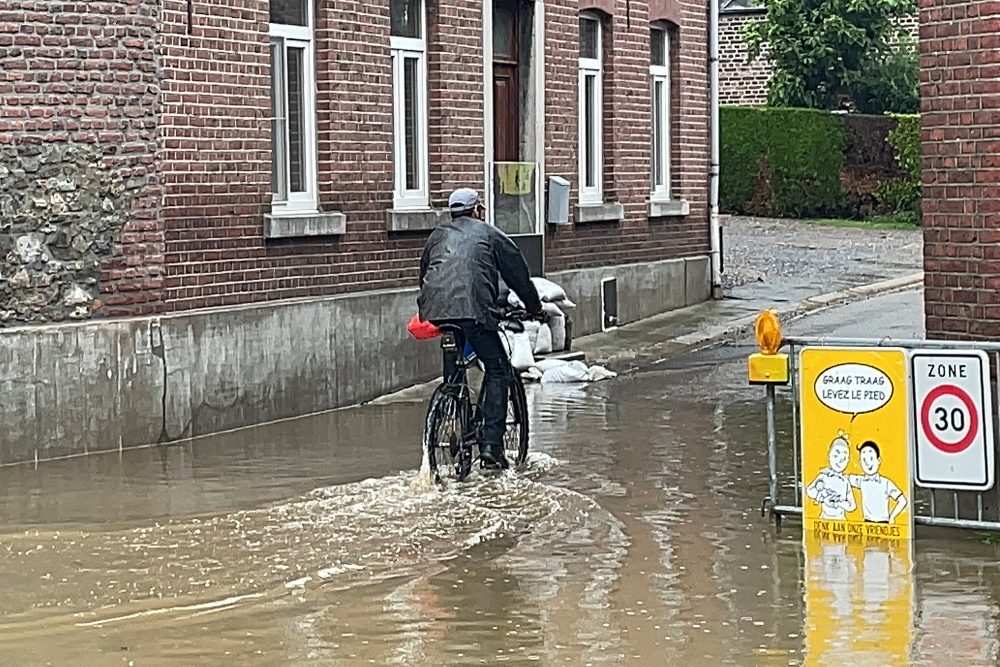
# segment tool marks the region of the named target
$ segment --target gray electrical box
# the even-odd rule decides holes
[[[547,222],[553,224],[569,224],[569,205],[570,183],[567,179],[557,176],[550,176],[548,179],[548,213]]]

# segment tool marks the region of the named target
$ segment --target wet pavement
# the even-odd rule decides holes
[[[847,227],[822,226],[805,222],[733,216],[728,219],[724,228],[724,269],[723,284],[727,294],[746,299],[763,297],[776,303],[794,301],[811,296],[914,273],[922,269],[922,230],[884,230]]]
[[[745,355],[753,349],[744,343],[672,358],[593,386],[531,386],[532,450],[527,470],[436,490],[419,474],[423,397],[284,422],[180,445],[0,470],[0,665],[335,665],[620,664],[653,665],[882,665],[995,664],[1000,616],[1000,571],[997,548],[966,534],[921,530],[912,565],[885,550],[833,547],[805,552],[795,522],[777,534],[758,513],[767,485],[761,390],[745,386]],[[919,293],[907,291],[832,310],[789,324],[791,333],[912,336],[921,334]]]

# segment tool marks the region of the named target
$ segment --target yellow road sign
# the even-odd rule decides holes
[[[842,348],[814,347],[801,350],[799,364],[802,458],[801,477],[804,488],[803,507],[803,529],[805,535],[833,542],[845,542],[850,536],[875,540],[912,540],[913,529],[912,477],[907,360],[905,350],[894,348]]]

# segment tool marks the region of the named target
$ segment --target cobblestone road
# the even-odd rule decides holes
[[[737,217],[733,216],[724,225],[724,270],[723,283],[726,295],[741,298],[750,298],[765,295],[772,299],[792,300],[914,273],[922,269],[922,233],[918,230],[875,230],[858,228],[823,226],[795,221]]]

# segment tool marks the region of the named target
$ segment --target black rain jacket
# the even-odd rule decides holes
[[[529,314],[542,313],[542,305],[537,291],[531,280],[524,257],[510,238],[491,224],[463,215],[439,225],[430,236],[425,246],[420,263],[420,294],[418,300],[420,319],[434,323],[458,320],[473,320],[487,327],[496,328],[499,323],[499,279],[503,278],[504,283],[522,299]]]

